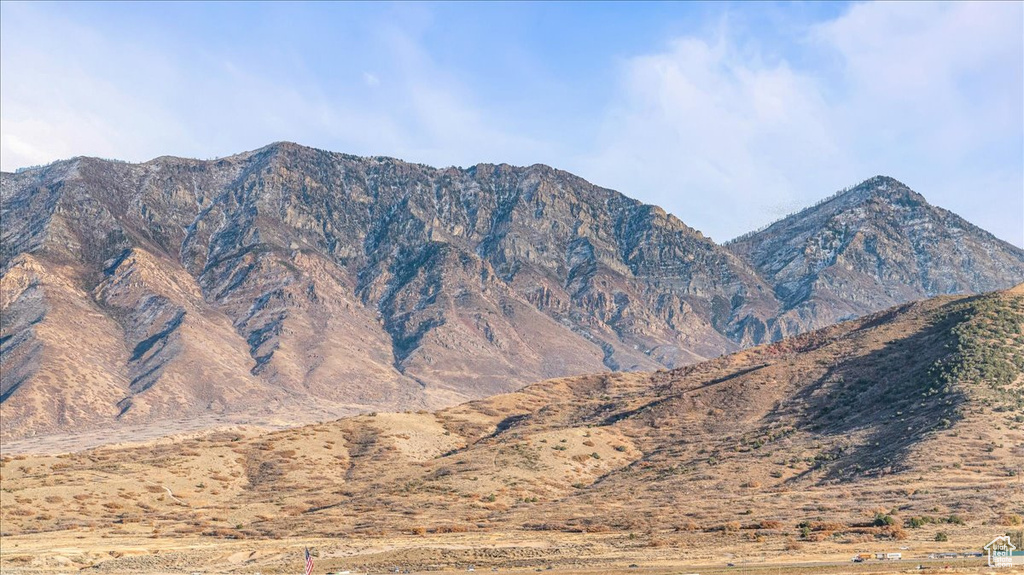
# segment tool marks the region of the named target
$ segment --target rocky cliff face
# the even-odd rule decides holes
[[[788,333],[824,326],[908,301],[944,294],[977,293],[1008,288],[1024,279],[1024,250],[1004,242],[948,211],[928,204],[923,197],[897,180],[880,175],[761,230],[728,243],[726,247],[750,263],[773,288],[783,309],[771,338],[776,339]]]
[[[545,166],[478,165],[467,169],[437,169],[386,158],[361,158],[282,143],[213,162],[164,157],[136,165],[81,158],[2,177],[3,326],[0,341],[4,435],[105,425],[111,421],[141,422],[207,413],[299,413],[319,417],[356,410],[430,408],[511,390],[538,379],[589,372],[674,367],[926,294],[999,288],[1024,277],[1021,253],[966,224],[948,228],[957,217],[928,206],[908,189],[899,202],[865,191],[834,201],[844,209],[817,210],[811,223],[781,226],[770,240],[749,238],[725,249],[661,210]],[[918,257],[901,249],[904,223],[935,214],[946,219],[922,224],[913,237],[929,255]],[[963,236],[986,240],[966,253]],[[877,286],[862,278],[880,276]]]
[[[769,320],[778,310],[771,289],[744,262],[661,210],[547,167],[478,166],[440,170],[386,158],[360,158],[284,143],[210,163],[168,157],[137,165],[81,158],[18,174],[3,174],[2,266],[5,286],[4,371],[5,432],[78,426],[115,417],[129,421],[207,411],[245,409],[308,397],[337,410],[436,406],[509,390],[545,377],[610,369],[648,369],[689,363],[751,343],[744,326]],[[86,400],[98,406],[72,416],[62,410]]]

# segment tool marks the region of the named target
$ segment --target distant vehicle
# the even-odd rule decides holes
[[[902,554],[900,553],[887,553],[886,555],[886,559],[889,560],[901,560],[902,558]]]
[[[864,562],[864,559],[859,556],[854,556],[851,560],[852,562],[859,563]]]

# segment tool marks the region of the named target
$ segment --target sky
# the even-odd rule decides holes
[[[357,155],[384,155],[441,167],[491,163],[547,164],[663,208],[721,243],[878,174],[891,176],[1016,246],[1024,246],[1024,4],[1018,2],[922,3],[429,3],[22,3],[0,2],[0,167],[6,171],[81,155],[141,161],[164,155],[214,159],[282,140]]]

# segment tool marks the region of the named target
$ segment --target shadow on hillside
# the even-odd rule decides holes
[[[898,472],[907,468],[906,459],[913,447],[930,435],[952,426],[961,419],[960,408],[967,399],[962,389],[945,387],[930,371],[938,360],[951,354],[955,337],[950,330],[963,319],[957,314],[928,325],[919,331],[888,343],[874,352],[840,361],[822,377],[797,393],[788,408],[798,409],[797,420],[800,428],[817,434],[834,446],[816,454],[812,468],[794,479],[821,472],[821,481],[847,481],[862,476],[877,476]]]

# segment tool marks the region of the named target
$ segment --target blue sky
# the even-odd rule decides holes
[[[468,166],[479,162],[546,163],[663,207],[716,240],[727,240],[876,174],[895,176],[926,196],[1018,246],[1024,245],[1024,6],[1020,3],[710,3],[491,3],[487,4],[269,3],[188,3],[40,4],[0,3],[0,163],[5,171],[82,154],[139,161],[162,155],[216,158],[282,140],[361,155],[387,155],[438,166]]]

